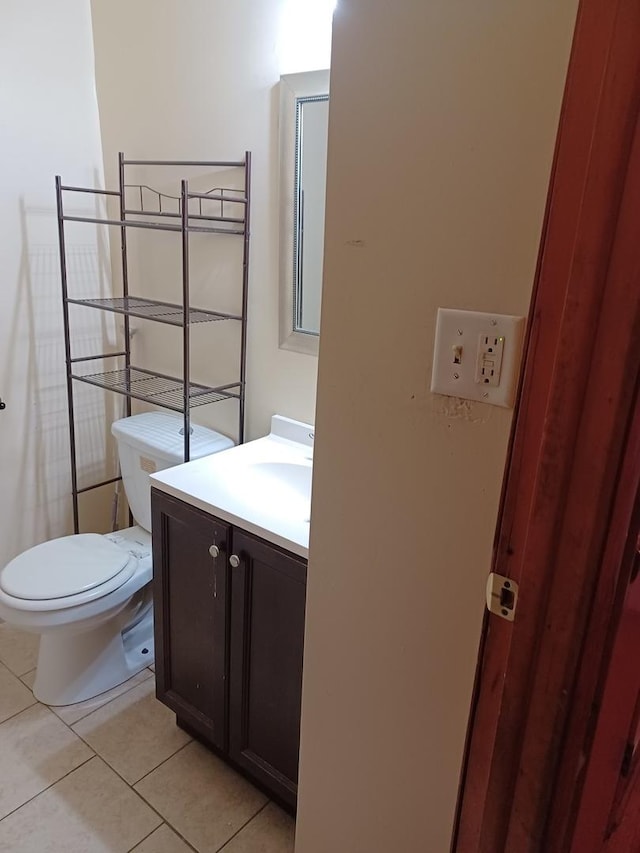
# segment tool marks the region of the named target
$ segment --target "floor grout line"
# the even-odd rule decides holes
[[[146,805],[162,818],[163,823],[165,823],[193,850],[197,853],[199,853],[197,849],[188,841],[166,816],[162,815],[146,797],[132,785],[131,788],[141,799]],[[135,783],[137,785],[170,759],[168,757],[159,765]],[[191,740],[178,749],[170,758],[172,758],[194,741],[192,738]]]
[[[0,663],[13,675],[20,680],[27,675],[35,670],[38,667],[31,667],[25,671],[19,674],[10,668],[5,662],[0,659]]]
[[[149,677],[137,682],[138,683],[132,685],[125,690],[93,709],[88,711],[82,716],[76,719],[71,723],[67,722],[54,711],[52,706],[48,706],[59,719],[71,728],[82,720],[94,713],[107,707],[109,704],[122,696],[124,696],[132,690],[148,681],[153,674],[149,672]],[[67,706],[53,706],[56,707],[69,707]],[[91,700],[83,700],[87,702]]]
[[[93,758],[97,758],[115,774],[145,805],[153,811],[160,820],[160,824],[155,827],[153,831],[157,830],[162,823],[166,823],[178,834],[174,827],[166,820],[164,816],[147,801],[139,792],[135,790],[134,786],[130,783],[113,767],[109,763],[103,756],[96,752],[92,746],[78,733],[73,730],[72,725],[68,723],[59,717],[52,711],[50,707],[45,705],[42,703],[36,702],[36,704],[40,704],[52,713],[53,713],[57,720],[58,720],[69,729],[70,732],[77,738],[88,748],[92,751],[93,755],[91,756],[85,761],[77,767],[70,771],[51,785],[48,786],[33,797],[28,800],[20,806],[13,810],[9,814],[13,813],[23,806],[30,802],[46,790],[54,785],[62,779],[69,775],[84,764],[93,759]],[[180,747],[171,757],[176,754],[180,751],[191,742],[191,740]],[[120,696],[117,696],[96,710],[100,710],[100,709],[105,707]],[[146,774],[142,778],[146,778],[153,770]],[[164,762],[170,759],[166,759],[160,764],[164,764]],[[4,820],[4,816],[0,821],[0,824]],[[123,696],[124,694],[118,694]],[[129,692],[128,690],[124,693]],[[138,686],[137,684],[133,686]]]
[[[269,805],[271,801],[267,799],[267,802],[254,813],[232,836],[224,842],[225,843],[214,852],[216,853],[221,853],[228,844],[241,832]]]
[[[161,761],[158,765],[148,772],[138,780],[132,783],[125,779],[122,775],[116,768],[112,766],[106,758],[98,752],[95,749],[84,737],[73,729],[71,725],[65,723],[72,733],[84,743],[88,748],[92,749],[99,758],[130,788],[147,803],[147,800],[133,787],[177,754],[193,741],[191,740],[181,746],[171,755]],[[162,817],[163,823],[166,819],[161,816],[159,812],[155,812]],[[105,706],[95,710],[101,710]]]
[[[171,755],[142,777],[133,784],[127,781],[116,768],[114,768],[100,753],[95,753],[98,758],[110,769],[114,772],[123,783],[150,809],[157,815],[161,822],[159,826],[155,827],[153,831],[156,831],[162,823],[166,823],[172,830],[182,838],[182,836],[173,824],[146,799],[141,792],[137,791],[134,786],[143,780],[193,742],[192,738]],[[94,749],[90,745],[81,735],[74,731],[70,724],[66,724],[71,731],[89,748]],[[182,839],[197,853],[198,853],[186,839]]]
[[[164,823],[159,826],[153,829],[145,836],[137,842],[134,846],[129,849],[128,853],[132,853],[132,851],[135,851],[135,848],[142,844],[164,825]]]
[[[145,779],[165,764],[165,763],[173,758],[189,745],[194,742],[191,737],[190,740],[180,746],[176,751],[166,758],[161,761],[158,765],[146,773],[139,779],[132,783],[128,783],[132,788],[141,783]]]
[[[173,824],[170,819],[163,815],[151,804],[142,793],[131,786],[133,790],[137,793],[150,808],[154,810],[171,829],[196,853],[200,853],[182,834]],[[231,837],[226,840],[222,846],[218,848],[214,853],[220,853],[229,843],[234,838],[272,801],[268,800],[250,817],[245,822]],[[166,759],[153,770],[148,773],[134,784],[136,785],[152,774],[156,770],[192,743],[198,743],[193,738],[190,741],[178,749],[173,755]]]
[[[183,835],[170,825],[168,821],[163,820],[163,823],[152,831],[129,850],[128,853],[132,853],[140,845],[149,838],[156,832],[160,830],[162,826],[166,826],[178,836],[193,853],[200,853]]]
[[[19,679],[23,685],[33,693],[33,688],[25,681],[26,677],[36,672],[36,668],[30,670],[22,676],[19,677]],[[35,681],[35,677],[34,675],[34,679]]]
[[[72,728],[92,714],[105,708],[110,704],[153,677],[155,680],[155,674],[147,668],[148,676],[77,719],[71,723],[66,721],[55,712],[52,707],[38,701],[34,696],[33,703],[2,721],[0,725],[39,705],[47,709],[80,741],[93,753],[79,764],[21,804],[0,819],[0,825],[3,820],[21,809],[80,768],[97,758],[117,776],[156,816],[160,822],[150,833],[140,840],[130,849],[129,853],[146,840],[165,825],[182,840],[189,850],[198,853],[197,848],[173,825],[171,821],[157,810],[135,786],[142,782],[195,741],[191,738],[174,752],[134,782],[128,782],[88,741]],[[215,853],[221,853],[272,801],[268,800],[253,814],[217,849]],[[33,693],[32,689],[22,681],[22,677],[32,673],[34,668],[27,670],[21,677],[2,662],[9,672],[17,678]]]
[[[10,811],[0,819],[0,824],[7,818],[30,803],[42,794],[79,769],[95,758],[100,758],[95,752],[75,767],[70,770],[58,779],[48,785],[36,794],[28,799],[20,805]]]
[[[29,705],[16,712],[0,722],[0,728],[4,723],[8,722],[26,711],[31,709],[35,706],[41,704],[34,697],[34,701]]]
[[[25,671],[20,673],[16,672],[0,657],[0,664],[6,668],[13,675],[21,680],[24,676],[35,670],[38,667],[35,665],[30,667]]]

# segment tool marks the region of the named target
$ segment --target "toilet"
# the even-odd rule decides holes
[[[38,661],[33,691],[36,698],[47,705],[65,705],[87,700],[125,681],[154,661],[152,594],[151,511],[149,474],[182,463],[184,446],[183,417],[166,412],[149,412],[118,420],[111,425],[116,440],[125,492],[136,526],[105,535],[90,533],[67,536],[41,543],[16,556],[0,573],[0,618],[16,628],[40,634]],[[232,439],[204,427],[193,425],[190,434],[190,459],[196,459],[234,446]]]

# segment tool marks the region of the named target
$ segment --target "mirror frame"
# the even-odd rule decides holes
[[[329,69],[314,71],[285,75],[280,77],[280,110],[279,133],[280,170],[279,235],[280,347],[286,349],[317,356],[319,345],[319,333],[296,330],[295,228],[296,194],[296,171],[295,163],[297,135],[295,131],[298,99],[329,95]]]

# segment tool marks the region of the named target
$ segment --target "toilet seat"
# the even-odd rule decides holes
[[[42,610],[74,606],[108,594],[124,584],[134,575],[138,562],[135,556],[100,534],[77,534],[48,541],[29,549],[16,557],[0,573],[0,598],[10,598],[15,606],[21,609]]]

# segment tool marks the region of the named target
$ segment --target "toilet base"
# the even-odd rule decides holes
[[[57,631],[41,634],[36,675],[33,687],[34,696],[44,704],[57,706],[77,703],[94,697],[120,684],[154,662],[153,617],[152,605],[148,603],[124,629],[118,630],[121,620],[109,620],[88,631],[70,633]]]

